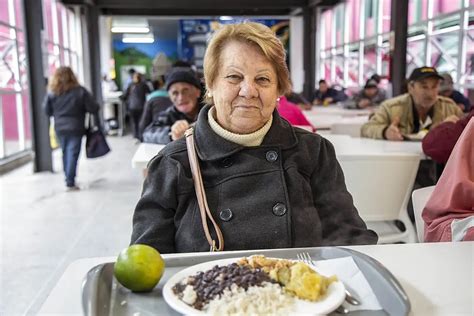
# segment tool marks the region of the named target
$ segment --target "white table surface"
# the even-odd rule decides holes
[[[457,243],[431,243],[360,246],[348,247],[366,254],[381,262],[399,280],[411,301],[412,309],[410,315],[464,315],[474,316],[474,242],[459,242]],[[81,294],[81,284],[88,271],[95,266],[101,263],[115,261],[115,257],[93,258],[81,259],[70,264],[42,306],[39,315],[82,315]],[[165,259],[180,254],[164,255]],[[193,254],[184,254],[181,256],[193,256]]]
[[[133,157],[132,158],[132,168],[140,169],[144,169],[146,168],[148,163],[153,157],[157,155],[159,151],[165,147],[166,146],[161,144],[141,143],[138,147]]]
[[[335,105],[328,106],[314,106],[309,110],[303,112],[306,117],[311,124],[317,129],[331,129],[331,126],[336,123],[343,124],[348,124],[352,125],[356,124],[360,126],[367,122],[370,114],[373,113],[373,109],[346,109],[341,106]]]
[[[343,155],[371,154],[392,153],[412,153],[420,155],[421,159],[425,159],[426,157],[423,152],[422,147],[422,143],[418,141],[392,141],[375,139],[365,138],[356,138],[346,135],[339,135],[324,133],[320,135],[329,140],[334,145],[336,153],[336,156]]]

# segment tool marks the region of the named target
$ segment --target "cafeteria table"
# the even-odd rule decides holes
[[[411,302],[411,315],[474,315],[474,309],[473,299],[474,295],[474,242],[455,242],[453,243],[424,243],[354,246],[346,247],[373,257],[386,267],[399,281],[407,294]],[[38,315],[82,315],[81,294],[81,285],[88,271],[98,264],[115,261],[115,257],[97,257],[80,259],[71,263],[66,269],[40,309]],[[195,252],[185,254],[164,254],[163,258],[182,257],[192,257],[197,255]],[[209,260],[213,260],[213,254],[209,254]],[[239,252],[235,252],[235,256],[239,258]]]

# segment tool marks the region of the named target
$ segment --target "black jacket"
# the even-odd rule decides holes
[[[165,110],[169,108],[172,104],[171,100],[165,96],[157,96],[147,101],[139,124],[140,134],[141,136],[147,126],[151,123],[158,120],[160,113]]]
[[[194,122],[194,120],[190,118],[185,114],[177,110],[175,106],[172,106],[164,111],[160,112],[157,118],[150,124],[146,127],[142,135],[143,142],[148,143],[167,144],[172,141],[170,134],[171,130],[171,126],[178,120],[185,120],[190,124]],[[197,106],[202,107],[200,104]]]
[[[211,212],[223,232],[226,250],[363,244],[376,244],[378,235],[367,229],[354,206],[352,198],[345,185],[343,173],[336,159],[333,146],[321,136],[293,127],[274,112],[272,125],[260,147],[245,147],[221,138],[210,127],[207,119],[209,105],[201,110],[195,128],[195,141],[208,202]],[[150,162],[141,197],[135,209],[131,242],[151,245],[163,253],[209,251],[209,247],[203,230],[188,159],[185,140],[182,138],[169,144]]]
[[[132,83],[127,89],[125,93],[122,97],[126,102],[128,110],[143,110],[146,100],[146,95],[151,92],[148,86],[145,82],[140,82],[136,83]]]
[[[79,86],[68,91],[60,95],[56,95],[49,93],[45,98],[43,102],[43,108],[46,114],[54,117],[54,122],[55,130],[58,135],[85,135],[85,113],[87,112],[96,114],[99,110],[99,105],[89,92],[83,87]]]

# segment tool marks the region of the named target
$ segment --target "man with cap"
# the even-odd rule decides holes
[[[471,107],[470,104],[469,99],[465,97],[462,93],[454,89],[453,79],[449,73],[442,74],[443,80],[440,86],[440,90],[439,91],[440,95],[447,97],[453,100],[465,113],[469,112]]]
[[[385,92],[381,89],[378,88],[378,82],[374,79],[368,79],[363,89],[357,94],[353,97],[356,107],[361,109],[373,106],[377,106],[381,103],[386,99]]]
[[[443,77],[439,75],[435,68],[424,66],[413,70],[408,80],[408,93],[396,97],[385,101],[381,105],[367,123],[362,126],[361,131],[362,138],[363,137],[400,141],[406,139],[407,135],[419,133],[420,131],[427,130],[445,121],[457,121],[463,114],[460,109],[451,99],[438,95],[440,83]]]
[[[174,140],[181,138],[186,130],[195,121],[202,106],[199,102],[201,91],[201,86],[197,77],[193,71],[189,70],[178,70],[171,73],[166,80],[166,87],[170,99],[173,105],[166,110],[160,113],[155,121],[147,127],[143,133],[143,142],[150,143],[166,144]]]

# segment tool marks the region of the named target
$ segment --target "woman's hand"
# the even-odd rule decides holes
[[[178,139],[184,136],[185,131],[190,127],[189,123],[185,120],[177,120],[171,127],[171,139],[174,140]]]

